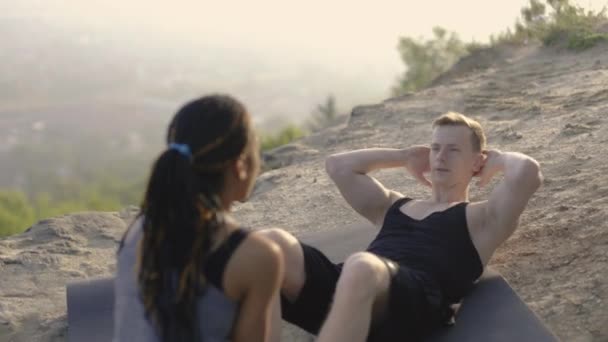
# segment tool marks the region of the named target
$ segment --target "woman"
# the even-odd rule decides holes
[[[141,341],[267,341],[278,338],[279,327],[270,328],[273,303],[278,303],[278,295],[283,274],[283,259],[279,248],[272,242],[241,228],[229,215],[232,202],[246,199],[251,191],[260,166],[258,145],[249,115],[243,105],[229,96],[215,95],[201,98],[187,104],[175,115],[168,129],[168,147],[158,158],[153,166],[144,200],[137,219],[125,235],[118,253],[115,313],[115,340],[128,342]]]

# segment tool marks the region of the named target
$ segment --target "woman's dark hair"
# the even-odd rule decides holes
[[[250,139],[249,117],[244,106],[234,98],[224,95],[214,95],[200,98],[184,105],[176,114],[170,124],[167,135],[167,145],[181,148],[167,148],[154,163],[139,216],[143,217],[143,236],[139,250],[139,286],[147,317],[155,324],[162,341],[199,341],[198,319],[196,309],[197,298],[204,293],[207,281],[202,271],[212,243],[218,230],[223,224],[219,195],[224,183],[225,167],[243,153]],[[191,153],[183,150],[185,144]]]

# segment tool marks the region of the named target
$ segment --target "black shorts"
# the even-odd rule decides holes
[[[388,314],[385,319],[372,327],[367,341],[392,341],[415,340],[424,337],[431,331],[442,325],[446,318],[446,311],[443,307],[438,284],[430,277],[424,273],[384,260],[394,266],[391,279],[389,294]],[[282,313],[283,319],[307,331],[313,335],[317,335],[328,314],[333,298],[337,282],[342,270],[343,264],[336,264],[332,262],[319,250],[311,246],[301,243],[304,257],[306,280],[298,298],[293,303],[281,296]]]

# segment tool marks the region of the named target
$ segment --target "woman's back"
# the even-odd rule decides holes
[[[129,231],[118,254],[117,273],[115,284],[115,342],[123,341],[136,342],[155,342],[160,340],[151,321],[145,318],[144,307],[141,297],[138,282],[136,264],[138,257],[138,244],[142,237],[142,219],[140,218]],[[210,255],[204,271],[209,283],[203,296],[198,299],[196,305],[200,335],[205,342],[227,341],[230,337],[238,309],[238,303],[228,297],[223,291],[222,279],[227,262],[248,233],[238,228]],[[175,283],[177,286],[177,275]]]

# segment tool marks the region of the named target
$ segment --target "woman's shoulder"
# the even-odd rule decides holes
[[[252,234],[250,231],[239,247],[235,252],[228,264],[226,270],[226,292],[232,297],[241,297],[245,291],[254,286],[267,286],[266,282],[273,282],[276,277],[283,271],[283,256],[280,247],[274,242],[258,234]]]
[[[282,260],[282,253],[280,247],[274,242],[258,234],[247,232],[246,237],[243,241],[241,250],[235,252],[235,257],[240,258],[243,264],[248,264],[251,266],[258,264],[263,265],[273,265]]]

